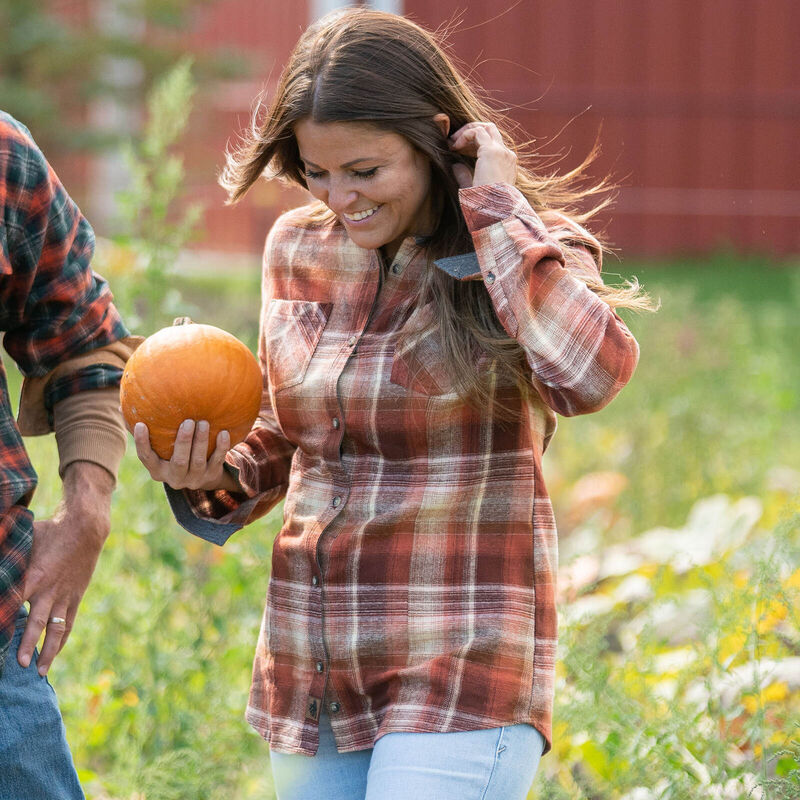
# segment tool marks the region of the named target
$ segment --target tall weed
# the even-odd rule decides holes
[[[800,714],[800,516],[792,514],[772,531],[754,530],[743,545],[685,571],[667,563],[642,563],[637,569],[598,581],[575,601],[585,612],[567,619],[562,624],[559,681],[556,693],[555,760],[545,764],[536,797],[574,796],[606,800],[730,800],[793,797],[800,763],[797,759],[796,722]]]
[[[196,232],[203,208],[199,203],[186,203],[183,187],[184,175],[183,157],[176,151],[188,122],[196,88],[191,72],[191,58],[181,61],[156,84],[148,97],[146,122],[140,137],[126,146],[123,153],[130,177],[129,189],[118,195],[122,229],[98,260],[98,269],[103,270],[104,260],[110,263],[116,298],[130,327],[149,334],[185,311],[185,305],[173,282],[174,268],[181,251]],[[114,263],[127,265],[127,269],[114,269]]]

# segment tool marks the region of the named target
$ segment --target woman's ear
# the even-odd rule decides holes
[[[448,115],[442,112],[435,114],[433,118],[434,123],[438,126],[444,138],[448,138],[450,127],[450,120]]]

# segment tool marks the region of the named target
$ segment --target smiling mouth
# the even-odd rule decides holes
[[[356,212],[352,214],[342,214],[347,221],[353,222],[357,222],[371,217],[380,208],[380,204],[376,206],[362,211]]]

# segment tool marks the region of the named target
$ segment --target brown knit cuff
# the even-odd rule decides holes
[[[48,416],[44,401],[45,388],[50,381],[96,363],[103,363],[124,368],[126,361],[144,339],[140,336],[130,336],[111,344],[91,351],[83,355],[67,359],[47,375],[36,377],[26,377],[23,382],[20,399],[17,425],[23,436],[45,435],[51,432]]]
[[[82,391],[57,403],[53,408],[55,433],[59,456],[59,474],[63,477],[66,467],[76,461],[86,461],[94,463],[106,469],[116,481],[119,464],[126,448],[127,434],[119,407],[119,390],[114,388]]]

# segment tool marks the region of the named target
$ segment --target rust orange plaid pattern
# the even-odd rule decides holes
[[[357,248],[338,224],[311,222],[302,208],[283,216],[270,232],[265,253],[260,355],[265,381],[261,416],[248,438],[228,455],[247,495],[167,490],[177,518],[191,531],[218,543],[285,497],[283,528],[275,541],[265,617],[256,652],[247,720],[279,751],[313,754],[317,748],[319,709],[329,712],[339,751],[369,748],[379,736],[394,731],[459,731],[530,722],[550,740],[556,633],[555,585],[557,565],[556,528],[541,468],[541,456],[556,426],[556,416],[595,411],[610,401],[630,378],[638,358],[638,346],[623,322],[580,280],[579,271],[598,268],[586,250],[586,265],[565,269],[562,250],[516,188],[496,185],[461,190],[462,209],[473,235],[482,279],[504,328],[524,347],[536,391],[526,397],[481,359],[493,400],[478,410],[464,403],[453,389],[435,333],[416,338],[403,335],[432,321],[434,306],[414,304],[415,289],[424,270],[433,268],[422,245],[407,238],[383,278],[378,253]],[[513,424],[497,417],[499,403],[519,410]]]
[[[126,337],[128,333],[112,302],[112,295],[105,281],[89,268],[94,249],[94,233],[24,126],[0,110],[0,331],[6,332],[2,344],[26,376],[44,376],[70,358]],[[32,514],[28,508],[37,480],[13,416],[5,372],[0,363],[0,543],[0,673],[12,637],[32,542]],[[122,370],[107,363],[77,369],[60,381],[53,381],[45,388],[45,403],[49,412],[57,402],[80,391],[118,386]]]

